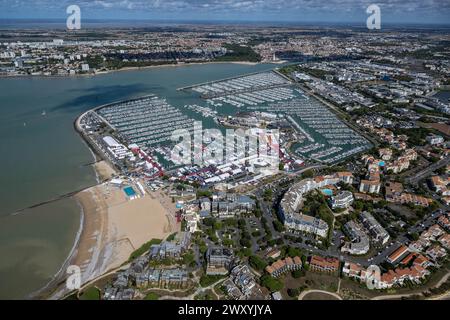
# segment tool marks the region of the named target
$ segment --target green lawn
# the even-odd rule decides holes
[[[151,292],[149,294],[148,293],[144,299],[145,300],[157,300],[159,299],[159,295],[155,293]]]
[[[135,259],[143,254],[149,250],[152,245],[161,243],[162,240],[160,239],[153,239],[148,242],[144,244],[139,248],[133,252],[132,252],[130,256],[129,261],[131,261]]]
[[[95,287],[89,287],[88,289],[83,292],[80,296],[80,300],[100,300],[100,291]]]
[[[200,279],[200,285],[203,287],[207,287],[211,285],[216,282],[225,277],[226,276],[218,275],[202,275]]]

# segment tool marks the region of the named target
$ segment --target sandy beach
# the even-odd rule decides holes
[[[129,259],[131,253],[153,238],[163,239],[172,233],[180,229],[180,224],[177,224],[174,215],[175,211],[175,205],[164,198],[160,198],[154,194],[144,196],[134,200],[129,200],[121,188],[113,186],[106,182],[82,191],[74,196],[82,208],[83,220],[83,228],[79,240],[71,257],[63,268],[61,278],[65,277],[64,272],[68,265],[78,265],[81,270],[83,284],[111,270],[119,267]],[[62,285],[51,297],[57,299],[63,297],[69,291]]]
[[[101,181],[109,180],[110,179],[118,173],[106,162],[107,161],[102,160],[95,163],[94,166],[95,171],[98,177],[98,180]]]
[[[118,267],[127,260],[132,252],[153,238],[162,239],[172,232],[169,222],[166,216],[166,211],[157,199],[154,199],[148,195],[131,201],[127,199],[122,189],[111,186],[106,183],[81,192],[77,197],[81,204],[85,215],[85,221],[74,263],[82,268],[83,283],[110,270]]]

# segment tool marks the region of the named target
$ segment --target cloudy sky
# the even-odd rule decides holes
[[[48,18],[56,18],[65,19],[67,6],[76,4],[81,8],[82,18],[93,19],[140,19],[163,20],[222,20],[245,21],[321,22],[359,22],[364,23],[367,17],[366,8],[371,4],[377,4],[381,7],[382,21],[386,22],[413,23],[450,23],[450,0],[326,0],[0,0],[0,19],[29,18],[37,19]]]

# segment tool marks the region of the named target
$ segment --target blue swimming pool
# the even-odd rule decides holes
[[[136,193],[134,189],[130,186],[126,187],[123,189],[125,193],[128,197],[131,197],[136,196]]]
[[[322,191],[321,189],[322,193],[328,196],[332,196],[333,195],[333,191],[330,189],[322,189]]]

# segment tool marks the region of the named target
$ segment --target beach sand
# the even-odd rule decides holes
[[[134,200],[128,200],[122,189],[104,183],[80,192],[74,196],[80,204],[83,210],[84,220],[81,235],[72,256],[69,260],[68,265],[77,265],[81,268],[82,283],[85,283],[123,265],[129,258],[132,252],[153,238],[163,239],[172,233],[180,229],[180,224],[176,222],[174,215],[176,211],[174,204],[165,199],[160,202],[161,199],[153,194],[144,196]],[[52,294],[53,299],[60,298],[69,292],[63,285]]]
[[[118,174],[117,173],[106,161],[102,160],[102,161],[97,162],[94,164],[94,168],[97,174],[100,181],[104,181],[110,179],[114,176]]]

